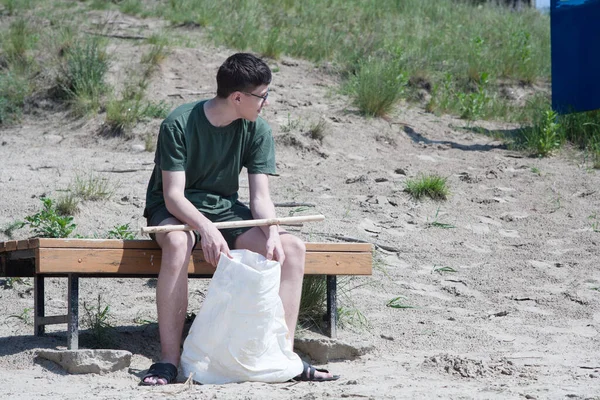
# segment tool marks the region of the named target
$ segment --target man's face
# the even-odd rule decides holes
[[[244,119],[255,122],[262,109],[266,105],[268,105],[268,101],[269,85],[262,85],[249,92],[242,92],[242,98],[240,111]]]

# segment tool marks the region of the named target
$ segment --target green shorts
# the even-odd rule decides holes
[[[203,215],[213,222],[217,222],[240,221],[253,219],[252,213],[248,207],[237,200],[231,208],[219,214],[215,214],[203,213]],[[147,217],[147,226],[157,226],[167,218],[175,218],[167,209],[164,205],[151,211],[145,210],[144,215]],[[221,229],[220,231],[227,242],[230,249],[234,249],[236,239],[245,232],[253,227],[241,227],[239,228]],[[201,239],[198,232],[194,230],[195,238],[194,248]],[[155,240],[155,234],[150,234],[151,238]]]

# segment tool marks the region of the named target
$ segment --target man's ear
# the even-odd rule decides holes
[[[237,91],[234,91],[230,96],[231,96],[231,100],[236,104],[241,102],[241,96],[242,96],[241,92]]]

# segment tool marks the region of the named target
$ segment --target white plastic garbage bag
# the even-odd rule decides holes
[[[233,250],[231,259],[222,254],[215,273],[209,285],[207,296],[192,325],[184,344],[181,360],[182,369],[186,377],[193,373],[192,380],[204,384],[218,384],[247,381],[274,382],[284,382],[301,373],[303,368],[302,362],[298,355],[294,353],[290,342],[282,303],[278,293],[279,289],[281,269],[279,262],[266,260],[262,255],[246,250]]]

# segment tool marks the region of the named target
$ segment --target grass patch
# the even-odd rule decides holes
[[[104,97],[109,89],[104,81],[109,62],[104,39],[87,36],[78,39],[76,33],[87,28],[80,13],[89,9],[118,9],[133,16],[163,18],[175,24],[190,27],[206,27],[203,31],[214,43],[238,50],[255,52],[276,59],[283,55],[307,59],[317,64],[326,63],[346,81],[344,87],[362,113],[369,116],[380,116],[392,113],[399,99],[406,98],[422,101],[428,97],[427,110],[437,113],[451,113],[470,121],[477,119],[499,119],[533,125],[538,132],[538,122],[549,103],[548,94],[530,94],[531,101],[524,106],[505,96],[503,89],[519,86],[533,93],[532,83],[547,85],[550,77],[550,39],[549,16],[530,9],[519,12],[487,2],[477,3],[450,0],[386,0],[375,2],[360,0],[305,1],[301,2],[266,0],[187,0],[169,1],[159,8],[155,3],[136,0],[105,1],[91,0],[83,3],[25,0],[2,0],[4,15],[14,16],[4,24],[0,33],[2,46],[0,65],[0,124],[18,121],[25,100],[43,76],[52,76],[54,57],[61,60],[58,83],[63,97],[68,99],[77,115],[97,112],[106,106]],[[569,140],[584,149],[595,167],[600,168],[600,140],[597,132],[598,116],[592,112],[559,117],[561,144]],[[169,41],[193,43],[191,37],[177,38],[177,33],[151,35],[146,41],[150,48],[142,57],[140,89],[144,89],[153,70],[168,54]],[[132,109],[131,104],[114,105],[110,107],[119,115],[113,119],[118,130],[131,119],[124,111]],[[539,154],[551,154],[554,140],[549,138],[550,146],[542,145]],[[536,142],[536,138],[529,138],[530,148]],[[108,25],[101,22],[99,29],[106,29]]]
[[[107,238],[109,239],[113,239],[130,240],[135,239],[135,233],[130,228],[129,224],[124,224],[122,225],[118,225],[114,226],[111,230],[109,230]]]
[[[121,136],[130,137],[128,131],[137,123],[143,120],[155,118],[165,118],[168,114],[170,110],[170,106],[163,101],[156,103],[142,101],[141,96],[135,99],[127,99],[113,100],[109,101],[106,107],[106,114],[105,125],[103,128],[102,133],[107,136]]]
[[[209,35],[218,44],[241,50],[252,50],[276,59],[281,53],[317,62],[330,61],[351,77],[361,70],[365,76],[368,69],[364,65],[369,59],[386,64],[388,60],[396,60],[402,72],[408,77],[421,74],[431,77],[431,84],[442,82],[447,71],[459,93],[470,94],[473,90],[469,82],[485,73],[494,78],[490,83],[490,91],[495,90],[498,81],[510,79],[527,84],[550,76],[550,40],[549,17],[532,9],[519,12],[485,3],[480,7],[450,0],[414,0],[367,2],[360,0],[334,0],[326,2],[311,0],[300,2],[265,0],[214,1],[180,0],[160,9],[148,10],[156,16],[163,16],[174,23],[209,27]],[[457,98],[448,103],[454,113],[460,114],[460,105]],[[378,115],[379,106],[363,108],[368,113]],[[501,107],[492,107],[491,112],[503,112]],[[236,26],[233,34],[229,26]]]
[[[260,53],[265,57],[277,60],[279,59],[284,50],[281,31],[279,27],[272,27],[268,32],[266,39],[261,46]]]
[[[110,322],[110,306],[103,302],[101,294],[98,294],[97,300],[94,305],[83,301],[84,314],[82,317],[82,326],[89,329],[92,337],[92,347],[103,348],[111,346],[114,342],[113,332],[114,330]]]
[[[124,0],[117,3],[121,12],[125,14],[130,14],[134,15],[138,14],[142,14],[144,10],[143,6],[140,0]]]
[[[387,307],[401,309],[407,309],[416,308],[413,306],[409,305],[405,303],[406,299],[406,297],[402,296],[398,296],[388,301],[386,304]]]
[[[20,229],[24,226],[22,221],[15,221],[11,223],[10,223],[4,228],[2,230],[3,233],[7,236],[10,241],[14,238],[14,232],[19,229]]]
[[[31,319],[30,315],[32,310],[31,308],[24,308],[20,314],[13,314],[8,316],[7,319],[10,318],[15,318],[25,323],[26,324],[31,324]]]
[[[324,119],[320,118],[316,123],[311,123],[306,134],[306,135],[312,139],[317,141],[322,142],[325,137],[327,133],[326,128],[327,128],[327,124]]]
[[[58,83],[60,90],[71,103],[77,115],[84,115],[91,112],[95,112],[100,108],[101,102],[101,96],[107,92],[108,88],[105,82],[105,77],[109,67],[109,61],[104,42],[96,38],[89,38],[74,43],[73,46],[66,49],[65,62],[62,68],[62,73],[59,79]]]
[[[438,207],[434,216],[433,221],[428,223],[428,226],[433,227],[444,229],[453,229],[457,227],[455,226],[447,223],[443,223],[438,220],[440,208]]]
[[[558,119],[564,139],[573,143],[586,151],[592,163],[593,168],[600,169],[600,109],[592,111],[562,115]]]
[[[551,109],[551,103],[549,95],[545,93],[538,93],[529,99],[518,115],[518,119],[527,123],[522,128],[519,136],[515,138],[514,143],[517,148],[524,149],[534,155],[542,157],[550,156],[568,142],[584,150],[588,159],[594,168],[600,168],[600,110],[559,115]]]
[[[302,288],[302,292],[300,304],[299,319],[300,324],[320,327],[322,324],[322,318],[325,312],[326,300],[326,278],[323,276],[316,276],[310,275],[304,277]]]
[[[304,128],[301,118],[292,119],[289,113],[288,114],[287,119],[287,123],[283,125],[279,126],[282,133],[288,133],[299,130],[303,130]]]
[[[356,327],[364,329],[368,329],[370,326],[369,322],[362,312],[356,308],[344,307],[339,307],[337,310],[340,327],[345,328],[343,327],[349,326]]]
[[[151,40],[153,43],[150,51],[142,56],[141,63],[145,65],[141,74],[137,79],[131,78],[130,83],[126,85],[121,98],[114,98],[109,101],[106,106],[106,117],[104,126],[102,128],[101,133],[106,136],[121,136],[130,137],[129,132],[134,125],[142,120],[156,118],[165,118],[168,114],[171,108],[165,101],[156,102],[151,102],[144,100],[144,93],[148,85],[148,81],[153,72],[158,64],[166,57],[167,53],[164,41],[161,37],[157,37]],[[135,74],[130,71],[130,75]]]
[[[165,60],[168,54],[166,45],[161,41],[157,41],[157,43],[152,44],[150,50],[141,57],[141,63],[147,65],[147,70],[144,75],[149,76],[154,69],[163,61]]]
[[[156,144],[157,139],[156,138],[152,133],[148,132],[144,135],[144,148],[146,152],[154,152],[156,149]]]
[[[458,272],[454,269],[450,267],[440,267],[434,266],[432,270],[432,273],[435,273],[434,272],[439,274],[448,273],[454,273]]]
[[[25,217],[25,221],[19,224],[22,227],[28,226],[32,230],[34,237],[47,238],[66,238],[73,232],[77,225],[73,223],[73,217],[60,215],[53,200],[49,198],[42,198],[43,208],[38,213]]]
[[[302,291],[298,322],[298,326],[306,329],[311,328],[316,328],[322,332],[324,328],[324,317],[326,314],[326,303],[327,281],[325,276],[317,276],[309,275],[304,277]],[[365,316],[356,307],[350,307],[342,306],[338,308],[338,321],[341,327],[349,325],[360,327],[368,327],[369,325]],[[349,287],[351,280],[349,277],[348,279],[338,280],[337,290],[338,298],[343,297],[347,300],[349,299],[349,294],[354,288]]]
[[[467,93],[461,92],[457,94],[460,110],[460,117],[471,121],[477,119],[481,118],[489,112],[486,109],[491,100],[488,95],[487,88],[489,81],[489,74],[483,71],[479,76],[471,78],[475,85],[475,91]]]
[[[1,0],[0,3],[4,8],[4,12],[10,16],[17,15],[20,11],[31,9],[35,4],[38,0]]]
[[[32,29],[25,18],[18,18],[10,24],[8,34],[2,38],[4,43],[2,46],[8,60],[12,64],[18,64],[24,66],[28,65],[28,50],[34,49],[38,38],[37,34],[34,29]]]
[[[365,61],[358,64],[356,75],[350,79],[350,91],[353,95],[355,104],[364,115],[371,116],[383,116],[389,114],[402,93],[407,83],[407,79],[400,71],[397,63],[392,61],[370,58]]]
[[[93,173],[89,173],[86,175],[76,175],[74,182],[71,189],[74,195],[84,200],[94,201],[103,200],[108,200],[114,193],[115,189],[106,178],[99,177]]]
[[[17,122],[21,117],[25,99],[31,92],[31,87],[28,79],[25,77],[9,69],[10,70],[0,70],[0,125],[8,125]]]
[[[523,135],[522,139],[524,147],[534,155],[545,157],[549,155],[555,150],[561,147],[563,140],[561,133],[560,126],[557,120],[558,114],[551,110],[547,110],[540,114],[533,127],[522,129]]]
[[[428,197],[434,200],[445,200],[449,194],[449,190],[446,183],[448,179],[435,174],[430,174],[414,179],[408,179],[406,182],[404,191],[410,194],[414,199],[419,200],[425,197]]]
[[[57,213],[63,216],[76,215],[79,211],[79,198],[75,195],[69,191],[57,200],[56,207]]]
[[[590,220],[591,228],[593,232],[600,232],[600,222],[596,213],[594,213],[587,218]]]

